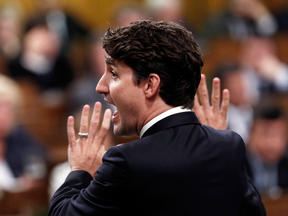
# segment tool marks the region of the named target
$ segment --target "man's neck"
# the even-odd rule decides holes
[[[174,114],[183,112],[187,112],[191,111],[190,109],[186,109],[179,106],[180,107],[173,107],[165,111],[158,115],[153,118],[143,126],[140,132],[140,139],[146,131],[152,126],[159,121],[169,116]]]

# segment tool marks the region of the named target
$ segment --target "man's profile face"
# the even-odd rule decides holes
[[[106,61],[105,73],[103,75],[96,88],[97,92],[105,95],[105,101],[116,106],[116,110],[113,114],[112,119],[113,124],[114,122],[114,133],[119,136],[128,135],[133,135],[138,134],[143,125],[142,124],[141,115],[145,100],[144,101],[145,95],[143,89],[143,82],[138,85],[134,83],[133,76],[133,72],[131,68],[127,66],[124,62],[118,61],[110,62],[108,57]]]

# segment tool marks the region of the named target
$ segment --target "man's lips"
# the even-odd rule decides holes
[[[110,104],[115,105],[107,98],[109,97],[104,96],[104,101]]]
[[[118,116],[119,116],[117,108],[113,103],[114,102],[112,102],[106,97],[104,97],[104,100],[108,103],[114,106],[115,106],[115,111],[113,113],[112,118],[111,119],[113,123]]]
[[[117,110],[115,110],[113,114],[111,119],[113,123],[115,120],[119,115]]]

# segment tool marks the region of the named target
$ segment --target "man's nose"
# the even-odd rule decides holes
[[[98,83],[96,87],[96,92],[100,94],[105,94],[109,93],[109,89],[105,78],[105,73],[104,73]]]

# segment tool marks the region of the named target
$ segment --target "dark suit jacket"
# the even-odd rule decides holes
[[[27,170],[28,166],[31,166],[33,162],[38,163],[42,162],[44,166],[47,161],[48,163],[49,156],[46,152],[46,150],[43,145],[33,138],[23,126],[19,125],[15,126],[8,136],[6,140],[6,144],[5,159],[9,166],[15,178],[17,178],[29,171]]]
[[[225,216],[242,215],[249,216],[266,215],[259,194],[247,177],[245,169],[245,146],[239,135],[231,131],[218,131],[210,127],[201,125],[193,112],[187,112],[172,115],[158,122],[148,129],[141,139],[115,147],[109,149],[103,158],[103,164],[98,170],[94,179],[85,171],[75,171],[70,173],[65,182],[54,195],[51,202],[49,215],[67,215],[71,216],[86,215],[144,215],[149,216],[158,215],[173,216],[178,215],[185,216],[200,215],[207,216],[214,215]]]
[[[21,62],[22,54],[16,58],[12,60],[8,63],[8,66],[9,76],[17,80],[23,80],[27,79],[32,81],[40,87],[40,90],[44,90],[56,88],[64,89],[69,85],[73,78],[73,71],[71,66],[70,63],[66,57],[60,56],[56,58],[54,63],[51,69],[47,73],[43,74],[36,74],[29,69],[23,66]]]

